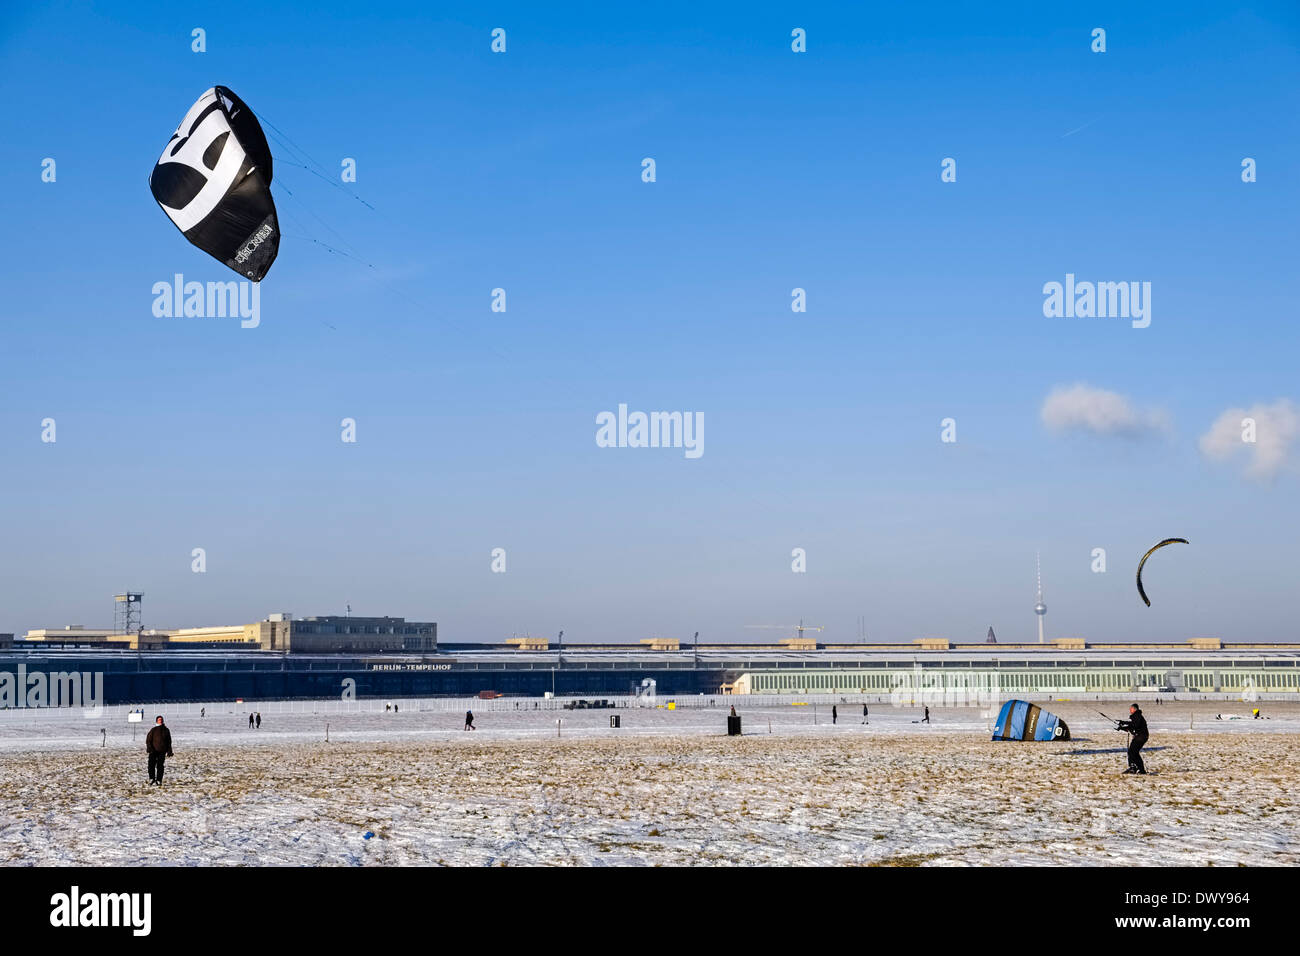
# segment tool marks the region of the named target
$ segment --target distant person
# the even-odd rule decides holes
[[[930,724],[930,711],[927,705],[924,708],[924,715],[922,721],[922,723]]]
[[[1142,748],[1149,740],[1149,733],[1145,718],[1138,705],[1135,703],[1130,706],[1130,719],[1118,721],[1118,729],[1129,733],[1131,738],[1128,748],[1128,767],[1123,773],[1128,774],[1147,774],[1140,752]]]
[[[832,711],[832,721],[833,725],[837,723],[837,707],[833,704]]]
[[[868,709],[868,705],[864,703],[863,708],[862,717],[863,715],[862,724],[868,724],[868,717],[869,713]]]
[[[201,707],[201,718],[205,717],[205,707]]]
[[[159,714],[156,718],[155,725],[146,736],[145,747],[148,758],[148,771],[151,784],[161,785],[163,777],[165,758],[173,756],[171,736],[169,730],[165,725],[163,717]]]
[[[1261,719],[1260,709],[1257,708],[1253,710],[1253,719]]]
[[[735,706],[731,704],[730,711],[730,716],[734,717],[737,716]]]
[[[464,730],[468,731],[476,729],[473,723],[474,718],[473,715],[472,710],[467,710],[465,718],[465,723]]]
[[[394,713],[400,712],[399,711],[399,707],[396,703],[395,705],[394,703],[393,708]]]
[[[249,728],[253,730],[254,724],[254,716],[251,712],[249,715]]]
[[[260,729],[261,724],[262,720],[261,719],[260,712],[256,712],[256,729]]]

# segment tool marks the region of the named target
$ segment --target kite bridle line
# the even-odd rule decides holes
[[[1096,712],[1098,713],[1106,719],[1113,722],[1118,726],[1120,719],[1112,718],[1099,711]]]

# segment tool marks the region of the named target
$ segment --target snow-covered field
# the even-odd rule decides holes
[[[1300,703],[1262,703],[1267,720],[1215,721],[1215,713],[1248,714],[1248,704],[1215,702],[1146,706],[1152,730],[1147,777],[1123,776],[1125,735],[1112,731],[1095,709],[1121,715],[1123,704],[1046,703],[1069,722],[1075,740],[1051,744],[991,742],[981,710],[933,710],[933,725],[917,724],[917,710],[873,703],[869,726],[861,724],[861,704],[841,704],[839,724],[830,726],[829,706],[765,706],[748,699],[741,703],[745,737],[725,737],[725,708],[552,711],[476,710],[478,731],[463,732],[458,712],[274,713],[268,704],[210,706],[204,718],[150,705],[135,740],[120,714],[87,720],[79,712],[13,711],[0,713],[0,861],[11,864],[331,864],[344,865],[457,864],[1108,864],[1275,865],[1300,863]],[[155,713],[166,714],[176,748],[163,788],[147,786],[142,739]],[[262,730],[247,729],[247,707],[262,708]],[[608,727],[612,712],[622,717],[622,729]]]

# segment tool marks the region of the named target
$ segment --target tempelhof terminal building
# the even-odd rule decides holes
[[[251,625],[119,635],[73,628],[30,632],[22,639],[0,634],[0,673],[104,673],[104,703],[335,698],[344,690],[356,698],[514,696],[601,697],[729,694],[756,700],[819,695],[909,701],[961,706],[1007,697],[1140,695],[1300,697],[1300,643],[1224,643],[1216,638],[1196,638],[1180,643],[1092,643],[1066,638],[1040,644],[994,643],[955,644],[945,639],[921,639],[908,644],[824,644],[803,636],[771,644],[712,644],[657,638],[634,644],[577,644],[524,636],[499,643],[447,643],[438,641],[437,625],[394,618],[293,617],[281,613]]]
[[[1060,639],[1044,644],[955,644],[943,639],[921,639],[908,648],[897,645],[827,645],[805,669],[752,667],[734,678],[733,694],[908,694],[960,704],[964,694],[973,697],[1052,695],[1123,695],[1161,692],[1186,695],[1300,694],[1300,644],[1266,643],[1228,644],[1212,638],[1196,638],[1183,643],[1088,643],[1081,639]]]

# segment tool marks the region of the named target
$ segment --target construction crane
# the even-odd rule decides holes
[[[798,625],[779,625],[765,624],[757,625],[753,624],[745,625],[746,628],[757,629],[771,629],[794,630],[797,639],[802,639],[804,636],[803,631],[823,631],[825,626],[820,626],[804,625],[802,619]]]

